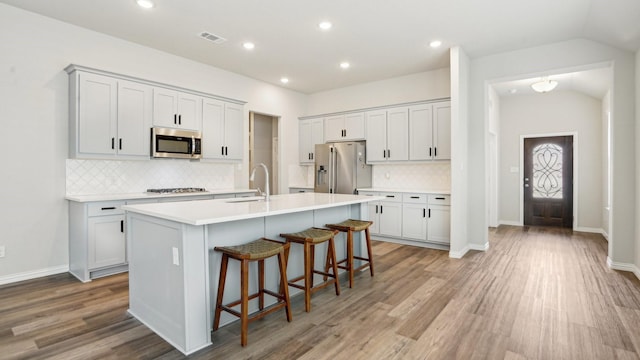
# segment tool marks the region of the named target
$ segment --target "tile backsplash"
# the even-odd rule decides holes
[[[450,190],[451,184],[451,169],[450,162],[433,162],[435,163],[416,164],[373,165],[373,172],[372,187],[376,188],[428,190]]]
[[[150,188],[203,187],[209,190],[234,188],[234,165],[200,162],[194,162],[186,160],[156,159],[148,161],[79,160],[66,159],[66,191],[68,195],[82,195],[132,193],[143,192]]]

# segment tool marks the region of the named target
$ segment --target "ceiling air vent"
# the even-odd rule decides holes
[[[203,32],[198,35],[202,38],[217,44],[223,43],[227,40],[223,38],[214,34],[207,32]]]

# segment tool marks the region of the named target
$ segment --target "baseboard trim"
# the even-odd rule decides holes
[[[465,246],[462,250],[458,251],[454,251],[450,250],[449,253],[449,257],[451,258],[460,259],[470,250],[469,246]]]
[[[22,281],[29,280],[46,276],[69,272],[69,266],[67,265],[60,266],[47,268],[26,272],[15,274],[8,275],[0,277],[0,285],[3,285]]]
[[[574,231],[591,233],[595,233],[604,235],[605,234],[604,230],[600,228],[582,227],[577,227],[573,229]]]
[[[499,223],[499,225],[519,226],[523,226],[523,224],[521,222],[517,221],[510,221],[500,220]]]
[[[629,263],[624,263],[614,262],[609,258],[611,257],[607,257],[607,266],[611,269],[615,270],[631,272],[640,280],[640,268],[638,268],[635,264]]]
[[[489,247],[489,242],[487,242],[483,245],[479,244],[469,244],[469,246],[468,246],[470,250],[487,251],[488,251]]]

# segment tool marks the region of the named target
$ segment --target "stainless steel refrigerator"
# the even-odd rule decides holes
[[[358,142],[343,142],[337,143],[319,144],[315,146],[315,184],[314,188],[315,192],[324,193],[355,194],[358,188],[370,188],[372,183],[372,167],[366,164],[366,150],[364,141]]]

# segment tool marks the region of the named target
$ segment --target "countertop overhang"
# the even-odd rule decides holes
[[[205,225],[226,222],[305,211],[357,204],[384,199],[384,197],[374,196],[316,193],[298,193],[295,194],[272,195],[269,202],[265,202],[262,197],[189,201],[182,202],[160,203],[133,205],[126,205],[121,208],[127,211],[192,225]]]
[[[86,202],[109,201],[126,200],[149,199],[155,198],[190,197],[206,195],[217,195],[239,193],[256,193],[255,189],[221,189],[216,190],[208,190],[203,192],[181,193],[159,193],[145,192],[133,193],[111,194],[79,195],[66,195],[64,199],[77,202]]]

